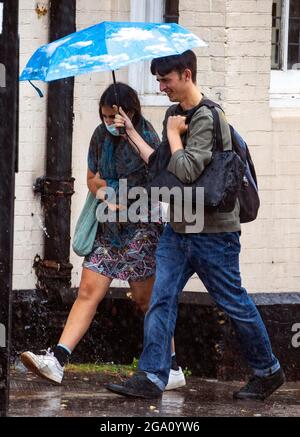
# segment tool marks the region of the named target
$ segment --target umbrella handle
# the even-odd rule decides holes
[[[116,100],[116,104],[119,112],[120,103],[119,100],[119,97],[116,86],[116,81],[115,72],[116,71],[112,70],[113,81],[114,87],[114,91]],[[120,135],[125,135],[126,133],[126,129],[123,127],[119,127],[121,128],[118,128]]]
[[[125,127],[119,127],[118,130],[121,136],[122,135],[126,135],[126,131]]]

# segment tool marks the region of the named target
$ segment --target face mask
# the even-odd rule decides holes
[[[115,124],[110,124],[109,126],[106,122],[105,124],[106,128],[111,135],[116,136],[120,136],[119,130],[116,128]]]

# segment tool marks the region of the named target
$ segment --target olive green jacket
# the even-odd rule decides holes
[[[210,108],[203,106],[196,111],[191,120],[187,134],[182,137],[184,149],[176,151],[172,156],[168,166],[168,170],[178,177],[183,183],[192,183],[198,178],[210,162],[212,156],[213,140],[213,118]],[[234,210],[229,213],[212,212],[204,210],[204,227],[202,232],[207,233],[232,232],[240,231],[239,208],[239,204],[237,200]],[[230,130],[229,126],[222,111],[216,108],[219,114],[224,148],[224,150],[232,149]],[[175,214],[171,207],[170,213],[171,225],[175,232],[182,233],[196,232],[191,229],[192,223],[188,223],[182,219],[179,223],[174,221]],[[170,115],[174,115],[177,105],[173,105],[167,110],[163,126],[163,141],[167,141],[167,120]],[[187,115],[189,111],[183,112],[182,110],[182,115]],[[185,229],[188,224],[189,229]]]

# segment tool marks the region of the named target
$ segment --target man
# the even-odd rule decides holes
[[[144,330],[144,348],[139,361],[139,371],[122,384],[109,384],[107,388],[112,391],[127,396],[146,398],[160,397],[167,383],[170,366],[171,339],[174,333],[177,315],[178,296],[191,276],[196,272],[217,305],[230,317],[240,341],[242,350],[247,361],[253,371],[253,376],[241,390],[232,394],[236,399],[264,399],[284,383],[284,374],[277,359],[273,354],[267,331],[256,307],[241,284],[241,279],[239,270],[240,234],[239,205],[237,200],[234,210],[228,213],[204,211],[204,227],[202,232],[186,233],[186,222],[177,223],[171,219],[171,223],[167,225],[159,243],[156,254],[156,277],[149,309],[145,317]],[[187,129],[185,122],[187,116],[204,98],[196,84],[196,56],[191,50],[181,54],[152,60],[151,72],[156,75],[161,91],[166,93],[171,101],[181,103],[168,109],[164,123],[163,139],[169,142],[172,155],[167,169],[174,174],[184,183],[190,183],[197,179],[211,160],[213,141],[213,118],[210,110],[205,105],[196,110]],[[125,126],[129,139],[139,148],[142,158],[147,163],[153,151],[141,138],[124,112],[120,109],[120,115],[116,116],[115,122],[117,127]],[[232,147],[229,126],[218,109],[224,147],[225,151]]]

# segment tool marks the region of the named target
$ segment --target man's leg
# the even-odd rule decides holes
[[[160,240],[156,253],[156,275],[151,298],[149,309],[145,316],[144,329],[144,348],[139,361],[139,369],[147,373],[149,379],[163,389],[167,383],[171,364],[171,339],[174,334],[177,316],[178,302],[178,296],[193,273],[193,270],[188,262],[182,235],[175,233],[172,229],[168,224]]]
[[[209,234],[198,234],[191,237],[191,242],[190,261],[202,281],[210,294],[218,306],[226,312],[232,321],[240,341],[241,347],[245,357],[252,369],[255,375],[259,377],[267,377],[274,374],[280,369],[280,365],[276,357],[273,355],[270,340],[266,328],[256,307],[252,300],[248,295],[246,290],[241,285],[241,280],[239,268],[239,261],[240,245],[238,232],[231,233]]]
[[[107,388],[112,391],[120,394],[128,396],[149,398],[161,396],[162,392],[167,384],[171,363],[171,340],[174,333],[177,315],[178,295],[184,287],[187,281],[193,273],[193,271],[187,260],[187,256],[181,235],[174,232],[168,224],[160,240],[156,253],[156,276],[149,308],[144,321],[144,349],[139,361],[139,371],[122,384],[109,384]]]
[[[145,314],[149,307],[152,291],[155,279],[154,276],[142,281],[129,281],[131,291],[133,300],[135,301],[137,305]],[[185,377],[181,367],[177,363],[176,358],[174,336],[171,342],[171,366],[168,383],[165,389],[170,390],[176,389],[185,385],[186,385]]]

